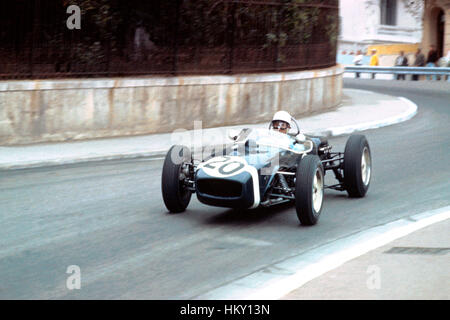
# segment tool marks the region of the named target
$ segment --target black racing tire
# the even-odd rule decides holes
[[[167,209],[172,213],[180,213],[185,211],[191,199],[192,192],[185,187],[179,179],[183,163],[191,161],[190,156],[190,152],[187,147],[178,145],[173,145],[166,155],[161,178],[161,189],[164,202]]]
[[[347,192],[350,197],[360,198],[365,196],[368,190],[372,173],[372,164],[370,148],[367,140],[364,135],[351,135],[347,141],[344,153],[344,185]]]
[[[295,203],[297,215],[302,225],[315,225],[318,221],[323,207],[324,187],[324,169],[319,157],[315,155],[308,154],[299,161],[297,166],[295,188]]]

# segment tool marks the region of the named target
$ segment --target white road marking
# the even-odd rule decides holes
[[[338,267],[351,260],[404,236],[433,224],[450,218],[450,206],[407,217],[379,226],[372,228],[322,246],[272,265],[226,285],[196,297],[196,299],[232,300],[270,300],[279,299],[310,281]]]

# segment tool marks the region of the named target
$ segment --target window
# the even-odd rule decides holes
[[[381,0],[381,18],[380,20],[382,25],[389,25],[393,26],[396,25],[397,2],[397,1],[398,0]]]

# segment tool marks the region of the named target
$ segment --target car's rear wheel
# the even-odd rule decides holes
[[[372,173],[372,164],[370,148],[367,140],[364,135],[351,135],[346,144],[344,155],[344,185],[350,197],[364,197],[368,190],[370,184]]]
[[[317,223],[323,206],[324,184],[324,171],[323,166],[318,156],[314,155],[307,155],[299,161],[296,174],[295,197],[295,203],[297,215],[302,225],[313,225]]]
[[[187,171],[187,164],[190,160],[190,152],[188,148],[184,146],[176,145],[171,147],[166,156],[164,162],[161,180],[161,187],[163,199],[166,207],[172,213],[184,212],[190,201],[192,193],[187,187],[184,182]]]

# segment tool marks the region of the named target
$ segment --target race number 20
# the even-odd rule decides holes
[[[245,168],[246,164],[243,159],[235,157],[223,156],[225,157],[220,157],[211,159],[210,161],[206,162],[203,168],[209,175],[222,177],[229,176],[236,174],[241,171]]]

